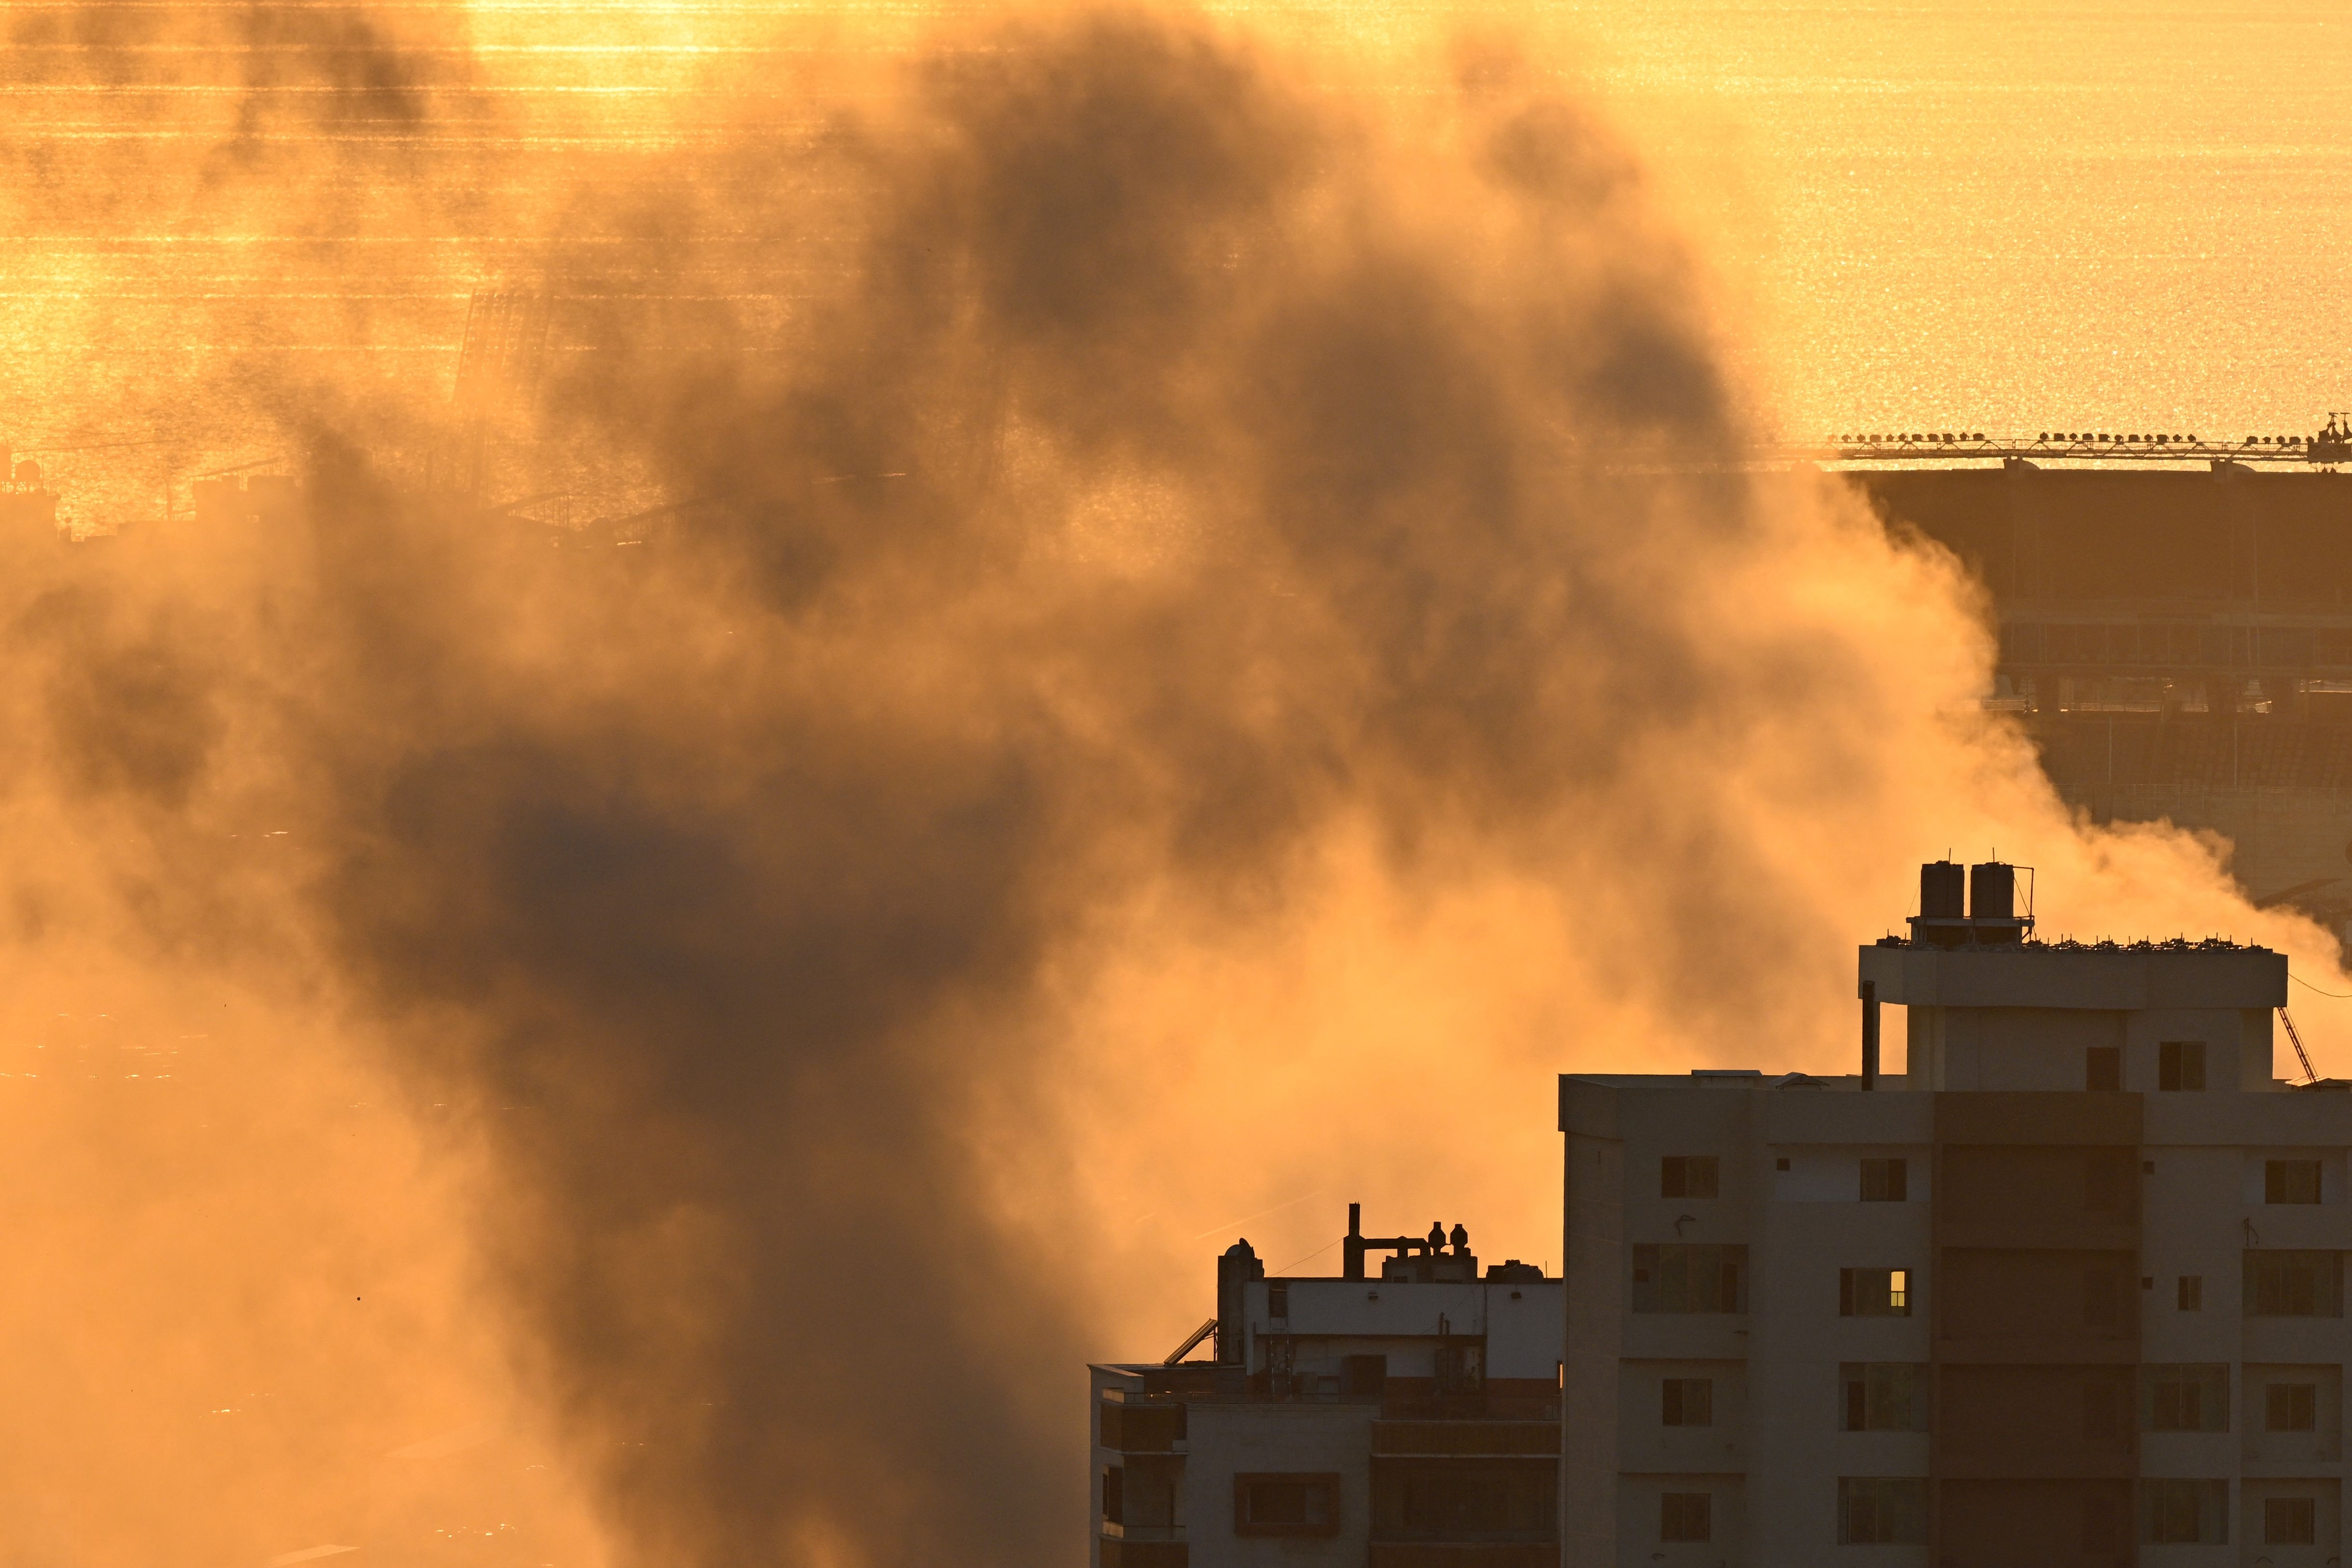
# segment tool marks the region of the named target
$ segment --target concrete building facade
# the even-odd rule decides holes
[[[1365,1568],[1557,1568],[1560,1282],[1516,1260],[1481,1270],[1462,1227],[1423,1237],[1363,1238],[1353,1205],[1342,1276],[1269,1278],[1245,1240],[1219,1259],[1218,1313],[1164,1362],[1098,1364],[1090,1369],[1092,1568],[1221,1568],[1319,1563]],[[1392,1253],[1376,1270],[1366,1269],[1367,1252]]]
[[[2296,1085],[2272,1077],[2272,1021],[2289,984],[2283,955],[2224,943],[2038,944],[2012,908],[2008,867],[1982,867],[1963,914],[1957,865],[1927,866],[1913,935],[1860,949],[1864,1071],[1842,1078],[1700,1071],[1685,1078],[1570,1074],[1559,1081],[1566,1201],[1560,1558],[1573,1568],[1726,1568],[1832,1562],[1942,1568],[2110,1568],[2127,1563],[2336,1568],[2343,1554],[2344,1257],[2352,1246],[2346,1166],[2352,1103],[2341,1082]],[[1878,1004],[1906,1007],[1906,1071],[1876,1072]]]

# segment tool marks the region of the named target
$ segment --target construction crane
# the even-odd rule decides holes
[[[450,465],[456,484],[469,494],[478,493],[482,485],[486,451],[494,427],[523,404],[536,389],[543,369],[549,317],[549,298],[543,292],[512,289],[480,289],[470,297],[452,399],[458,427]]]

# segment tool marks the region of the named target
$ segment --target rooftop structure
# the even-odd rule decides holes
[[[2346,1167],[2352,1096],[2273,1077],[2272,1022],[2288,985],[2283,955],[2223,942],[2049,944],[2030,940],[2011,867],[1971,867],[1969,904],[1952,908],[1958,866],[1923,867],[1920,915],[1909,934],[1859,949],[1860,1071],[1843,1077],[1706,1071],[1685,1077],[1574,1074],[1561,1077],[1567,1289],[1563,1364],[1562,1562],[1574,1566],[1869,1563],[1969,1568],[2161,1563],[2325,1567],[2343,1552],[2343,1258],[2352,1246]],[[1881,1071],[1877,1020],[1884,1004],[1905,1006],[1906,1070]]]
[[[1090,1370],[1094,1568],[1210,1568],[1275,1563],[1403,1568],[1475,1563],[1485,1568],[1556,1568],[1560,1283],[1518,1260],[1480,1267],[1465,1227],[1433,1225],[1425,1236],[1365,1237],[1352,1204],[1340,1277],[1270,1277],[1245,1239],[1218,1260],[1217,1312],[1164,1362],[1099,1364]]]

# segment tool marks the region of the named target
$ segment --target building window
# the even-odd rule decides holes
[[[2312,1544],[2315,1542],[2315,1509],[2314,1500],[2309,1498],[2270,1498],[2264,1500],[2264,1544]]]
[[[2089,1091],[2113,1091],[2121,1089],[2121,1054],[2119,1047],[2092,1047],[2085,1051],[2085,1089]]]
[[[1913,1364],[1845,1364],[1841,1366],[1841,1424],[1843,1430],[1926,1430],[1927,1427],[1924,1368]]]
[[[1848,1269],[1841,1270],[1840,1312],[1842,1316],[1884,1316],[1905,1317],[1911,1315],[1910,1270],[1900,1269]]]
[[[2227,1482],[2216,1479],[2160,1479],[2143,1480],[2143,1541],[2153,1543],[2197,1543],[2221,1544],[2227,1542]]]
[[[1708,1427],[1713,1425],[1712,1380],[1704,1378],[1665,1378],[1662,1386],[1662,1424],[1668,1427]]]
[[[1719,1164],[1717,1155],[1698,1156],[1664,1156],[1661,1163],[1661,1196],[1669,1198],[1713,1198],[1718,1197]]]
[[[2342,1316],[2340,1253],[2328,1250],[2248,1249],[2244,1254],[2244,1312],[2255,1316],[2336,1317]]]
[[[1396,1458],[1376,1456],[1372,1462],[1371,1531],[1374,1541],[1441,1541],[1450,1542],[1555,1542],[1558,1538],[1558,1461],[1520,1458]]]
[[[1105,1521],[1116,1524],[1124,1524],[1124,1468],[1118,1465],[1104,1468],[1102,1478],[1102,1516]]]
[[[1337,1534],[1339,1527],[1339,1490],[1340,1479],[1337,1473],[1236,1473],[1234,1479],[1234,1532],[1240,1536],[1326,1536]]]
[[[2265,1161],[2264,1199],[2267,1204],[2318,1204],[2321,1200],[2321,1179],[2320,1162],[2315,1159]]]
[[[1927,1483],[1923,1478],[1841,1478],[1838,1482],[1840,1543],[1924,1543],[1926,1540]]]
[[[2150,1364],[2143,1368],[2142,1425],[2145,1430],[2162,1432],[2224,1431],[2229,1428],[2229,1368],[2222,1364]]]
[[[2205,1088],[2205,1042],[2201,1040],[2169,1040],[2159,1043],[2159,1092],[2202,1092]]]
[[[1661,1495],[1660,1540],[1665,1542],[1706,1542],[1711,1541],[1711,1493],[1666,1492]]]
[[[2316,1387],[2312,1384],[2278,1384],[2268,1385],[2265,1390],[2265,1427],[2273,1432],[2311,1432],[2315,1429]]]
[[[1287,1282],[1275,1282],[1268,1285],[1268,1306],[1269,1317],[1275,1320],[1287,1321]]]
[[[2183,1312],[2201,1312],[2202,1299],[2202,1276],[2180,1276],[2177,1282],[2177,1309]]]
[[[1903,1157],[1890,1158],[1864,1158],[1860,1163],[1860,1197],[1862,1201],[1906,1201],[1906,1162]]]
[[[1746,1247],[1739,1246],[1663,1244],[1636,1246],[1633,1249],[1633,1311],[1644,1313],[1741,1313],[1746,1312]]]

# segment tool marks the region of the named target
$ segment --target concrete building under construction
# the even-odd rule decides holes
[[[1686,1077],[1575,1074],[1559,1080],[1566,1216],[1561,1561],[1570,1568],[1777,1568],[1832,1563],[2010,1568],[2157,1563],[2328,1568],[2344,1552],[2344,1260],[2352,1245],[2346,1161],[2352,1112],[2347,1085],[2273,1079],[2272,1021],[2289,983],[2284,955],[2223,942],[2039,943],[2006,866],[1927,866],[1910,933],[1859,949],[1860,1071],[1838,1078],[1704,1071]],[[1905,1007],[1907,1072],[1878,1072],[1878,1008]]]
[[[2257,902],[2294,904],[2352,938],[2352,475],[2315,460],[2343,455],[2325,434],[2288,446],[2256,447],[2189,469],[2053,466],[2053,458],[2108,458],[2121,448],[2073,443],[2040,460],[2011,455],[1990,466],[1965,444],[1917,448],[1927,465],[1849,471],[1892,528],[1916,531],[1951,549],[1990,590],[2000,656],[1990,705],[2019,715],[2061,794],[2099,821],[2162,819],[2216,831],[2234,842],[2236,874]],[[2297,458],[2281,468],[2256,465],[2253,453]],[[2181,448],[2155,445],[2141,454],[2153,458]]]

